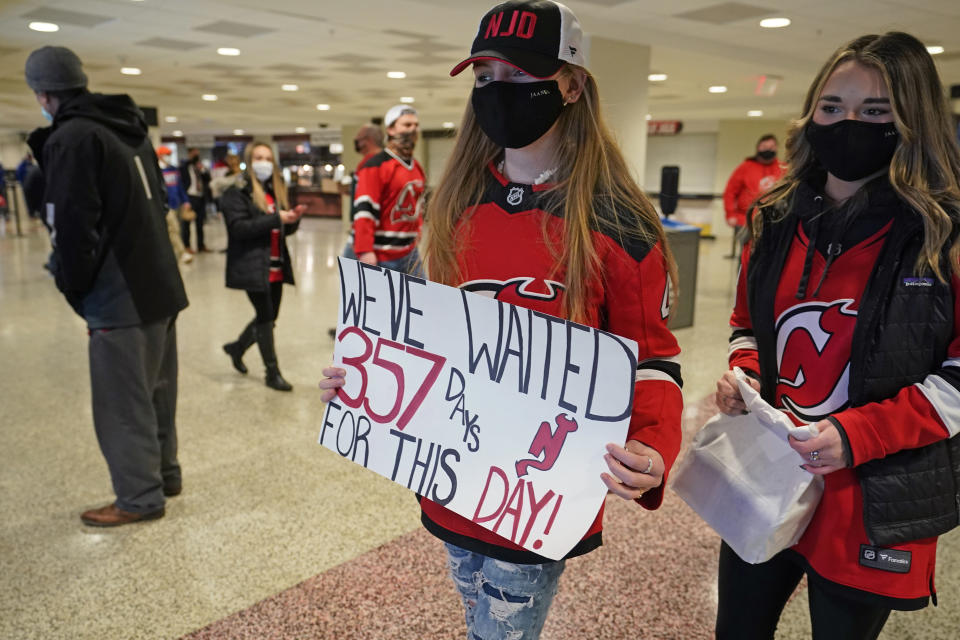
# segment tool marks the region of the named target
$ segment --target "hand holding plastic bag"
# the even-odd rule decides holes
[[[788,436],[806,440],[817,435],[816,426],[795,427],[787,416],[764,401],[758,392],[751,387],[742,371],[738,367],[735,371],[740,391],[750,413],[738,416],[716,415],[694,437],[689,451],[675,467],[672,489],[717,532],[743,560],[754,564],[765,561],[797,542],[812,518],[823,491],[823,479],[807,472],[799,466],[802,461],[788,443]]]

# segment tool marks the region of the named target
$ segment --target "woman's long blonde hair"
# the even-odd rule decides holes
[[[941,265],[942,250],[949,246],[950,265],[954,273],[960,274],[960,245],[953,233],[960,220],[960,151],[955,140],[945,94],[932,58],[922,43],[911,35],[900,32],[890,32],[883,35],[864,35],[837,50],[820,70],[806,94],[801,117],[794,121],[786,141],[787,172],[782,180],[757,201],[762,215],[752,215],[750,226],[752,237],[759,237],[764,217],[780,217],[788,210],[798,185],[819,167],[805,134],[825,85],[832,73],[840,64],[850,61],[878,70],[888,89],[894,122],[899,135],[899,142],[889,167],[889,180],[900,198],[922,217],[924,228],[924,244],[916,266],[918,273],[930,270],[943,282],[946,278]]]
[[[252,164],[253,150],[257,147],[265,147],[271,150],[271,156],[273,160],[273,189],[277,210],[285,210],[289,208],[287,188],[276,160],[276,156],[270,143],[263,141],[253,141],[245,147],[244,156],[246,178],[252,189],[252,197],[255,205],[263,211],[269,211],[263,187],[253,171]]]
[[[561,73],[571,74],[578,68],[584,73],[584,87],[580,99],[565,106],[557,122],[557,169],[554,186],[542,193],[546,198],[543,209],[563,214],[564,228],[561,246],[548,236],[544,219],[544,238],[556,258],[554,270],[565,269],[566,313],[571,320],[584,321],[588,316],[589,283],[605,276],[591,232],[599,230],[624,242],[632,239],[661,244],[674,294],[677,290],[677,270],[656,210],[634,180],[619,148],[601,116],[596,80],[584,69],[567,65]],[[457,232],[459,224],[469,218],[481,199],[489,180],[488,164],[500,156],[502,149],[488,138],[479,127],[472,106],[468,101],[456,142],[438,187],[428,202],[422,257],[431,280],[454,286],[462,281],[456,256],[470,239]]]

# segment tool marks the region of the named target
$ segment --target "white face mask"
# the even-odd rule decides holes
[[[262,182],[266,180],[273,175],[273,163],[269,161],[253,161],[251,164],[253,171],[257,178]]]

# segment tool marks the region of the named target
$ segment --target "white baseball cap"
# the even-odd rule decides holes
[[[388,128],[393,125],[396,120],[401,116],[407,114],[418,115],[416,109],[415,109],[407,104],[399,104],[390,108],[386,113],[384,120],[384,126]]]

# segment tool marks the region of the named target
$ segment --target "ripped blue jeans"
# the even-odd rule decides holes
[[[451,576],[464,604],[468,640],[535,640],[539,637],[557,589],[560,576],[565,568],[565,560],[540,564],[518,564],[496,560],[445,542]]]

